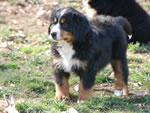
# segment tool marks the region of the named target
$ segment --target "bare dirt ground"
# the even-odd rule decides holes
[[[33,4],[30,2],[31,0],[12,0],[12,2],[9,2],[5,0],[0,0],[0,28],[6,26],[11,26],[16,30],[22,30],[28,33],[47,32],[47,30],[49,22],[49,17],[53,8],[63,7],[65,6],[65,2],[64,4],[60,2],[58,1],[60,0],[42,0],[42,2],[38,4]],[[81,4],[83,3],[75,2],[74,5],[78,7],[76,9],[85,14],[83,5]],[[137,0],[140,2],[138,3],[142,2],[142,0]],[[145,10],[149,11],[150,12],[149,10],[145,8]],[[66,1],[68,0],[63,0],[63,2]],[[14,4],[13,2],[14,1]]]
[[[7,25],[7,26],[9,25],[16,29],[16,30],[20,29],[25,31],[26,32],[32,33],[43,32],[47,32],[49,21],[49,17],[53,8],[64,7],[64,6],[65,5],[61,4],[55,0],[43,0],[42,3],[38,4],[32,4],[27,1],[29,0],[17,0],[17,4],[16,2],[15,5],[11,5],[11,4],[4,0],[1,0],[0,3],[0,28]],[[82,4],[81,5],[78,9],[82,9]],[[82,10],[80,11],[84,12]]]

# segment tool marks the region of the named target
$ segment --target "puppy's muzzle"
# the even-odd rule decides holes
[[[51,35],[54,40],[56,40],[57,36],[57,32],[52,32]]]

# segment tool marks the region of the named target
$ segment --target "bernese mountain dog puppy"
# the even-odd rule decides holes
[[[94,16],[96,12],[98,14],[110,15],[115,17],[118,16],[122,16],[128,19],[132,26],[132,37],[133,38],[129,39],[129,44],[130,42],[134,43],[139,42],[140,44],[144,43],[145,44],[150,44],[150,17],[146,11],[134,0],[83,0],[83,3],[87,10],[86,11],[91,17],[93,12]],[[91,6],[92,11],[87,9],[91,9],[90,8]],[[88,7],[89,5],[90,7]]]
[[[127,46],[127,42],[126,35],[131,33],[131,27],[128,21],[122,17],[115,18],[108,16],[98,16],[94,18],[89,22],[86,17],[79,12],[74,9],[70,7],[65,8],[53,9],[50,19],[50,25],[48,31],[49,35],[52,40],[51,49],[52,49],[51,54],[52,65],[54,78],[55,78],[56,96],[57,99],[69,98],[69,84],[68,80],[71,72],[73,72],[80,77],[79,90],[79,95],[78,100],[79,102],[86,99],[90,98],[92,93],[92,88],[94,84],[96,73],[102,69],[109,63],[111,63],[114,73],[116,79],[115,86],[116,91],[122,92],[126,97],[128,94],[128,87],[127,83],[128,79],[128,68],[126,54]]]

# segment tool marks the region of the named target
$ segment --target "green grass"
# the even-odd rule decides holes
[[[9,40],[10,35],[14,32],[10,31],[12,30],[12,27],[10,26],[6,26],[8,27],[2,27],[0,30],[0,41],[2,41],[4,39]]]
[[[95,97],[95,95],[92,99],[88,100],[83,103],[75,105],[75,107],[79,112],[83,113],[87,112],[85,113],[90,113],[94,111],[95,113],[104,112],[108,112],[106,111],[113,112],[124,112],[122,111],[131,112],[140,112],[147,111],[148,113],[148,109],[142,109],[136,105],[140,104],[139,103],[143,104],[148,103],[149,106],[150,102],[150,100],[149,102],[150,97],[147,96],[147,97],[140,98],[140,99],[133,97],[129,99],[127,98],[123,98],[112,96],[108,96],[102,95],[98,97]]]
[[[54,99],[55,95],[55,90],[52,77],[51,64],[50,60],[50,56],[45,54],[45,53],[49,48],[51,42],[47,39],[47,35],[43,34],[29,35],[25,40],[29,40],[25,42],[27,43],[22,43],[19,50],[15,51],[6,50],[4,51],[0,51],[1,58],[4,59],[0,63],[0,84],[4,87],[0,91],[0,98],[3,98],[3,94],[9,96],[13,94],[16,99],[23,98],[26,102],[16,104],[18,110],[22,113],[46,112],[50,111],[53,112],[61,112],[66,110],[72,107],[81,113],[88,113],[95,112],[93,113],[106,112],[115,113],[124,111],[127,112],[149,112],[150,100],[150,96],[145,96],[137,99],[135,95],[129,98],[125,98],[117,97],[112,94],[105,95],[105,93],[100,91],[96,92],[93,97],[89,100],[87,100],[83,103],[76,103],[78,97],[78,93],[72,89],[70,89],[70,94],[71,100],[69,101],[61,100],[63,101],[58,101]],[[138,43],[136,45],[130,44],[127,51],[132,54],[128,57],[128,61],[130,70],[129,83],[134,83],[139,82],[143,85],[141,89],[134,89],[130,92],[134,93],[142,91],[146,91],[150,86],[150,64],[146,61],[150,59],[148,57],[143,60],[143,58],[138,56],[138,54],[149,54],[149,46],[142,45],[140,47]],[[98,73],[96,79],[95,84],[101,84],[106,83],[113,84],[114,80],[108,76],[113,72],[110,65]],[[71,85],[75,85],[75,84],[79,83],[79,77],[72,75],[69,80]],[[12,34],[9,27],[1,31],[3,36],[7,38]],[[37,44],[32,46],[32,42],[35,42],[35,39]],[[147,93],[150,94],[150,88]],[[15,43],[17,47],[19,43]]]
[[[109,66],[107,66],[104,70],[97,74],[96,78],[95,83],[107,83],[115,81],[113,79],[109,77],[112,71],[112,68]]]
[[[139,53],[146,53],[150,52],[150,46],[148,45],[143,45],[145,44],[140,45],[139,43],[133,44],[132,43],[128,45],[128,51],[133,51]]]
[[[150,7],[149,2],[150,1],[146,2],[141,1],[140,5],[145,9],[150,10]]]

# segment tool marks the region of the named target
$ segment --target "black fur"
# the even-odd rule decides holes
[[[64,75],[68,77],[70,72],[71,72],[75,72],[80,78],[83,82],[83,86],[86,90],[87,89],[91,88],[94,84],[96,73],[105,67],[112,60],[119,60],[121,63],[121,69],[123,73],[124,82],[127,84],[128,76],[128,68],[126,56],[127,45],[126,34],[131,33],[131,29],[130,25],[128,21],[122,17],[114,18],[110,16],[98,16],[94,18],[89,22],[88,21],[85,16],[80,13],[74,9],[72,8],[65,8],[61,9],[53,10],[50,21],[53,23],[52,18],[56,17],[61,18],[60,16],[65,17],[66,19],[66,23],[65,27],[61,26],[61,29],[68,31],[66,32],[70,32],[75,36],[75,40],[74,40],[70,43],[72,46],[75,53],[73,56],[73,59],[78,59],[80,62],[85,61],[87,62],[85,69],[75,66],[72,67],[71,71],[66,73],[62,66],[56,67],[58,66],[53,65],[54,76],[55,78],[55,82],[60,85],[64,85],[62,80]],[[58,57],[56,58],[58,59],[62,59],[62,57],[59,53],[58,48],[58,42],[53,42],[52,40],[52,56]],[[60,11],[64,9],[66,9],[66,11],[63,15],[59,15]],[[51,30],[49,29],[49,34]],[[52,23],[50,26],[51,29]]]
[[[134,0],[89,0],[89,5],[97,11],[97,14],[102,14],[114,16],[121,16],[126,17],[131,24],[132,26],[132,37],[130,41],[128,42],[132,42],[135,43],[137,41],[142,44],[143,43],[148,44],[149,41],[150,43],[150,31],[149,33],[150,27],[150,17],[146,11],[144,11],[140,5]]]
[[[85,16],[81,15],[80,13],[80,16],[78,12],[74,12],[72,21],[74,22],[73,25],[73,34],[75,37],[76,38],[78,39],[76,40],[84,40],[84,38],[89,31],[90,29],[89,23]],[[79,31],[78,32],[76,31],[78,28]],[[83,26],[78,26],[81,25]]]

